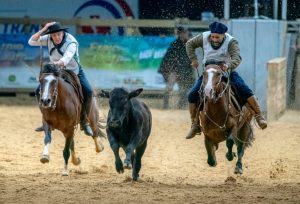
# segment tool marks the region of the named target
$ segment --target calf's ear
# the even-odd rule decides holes
[[[100,90],[100,92],[98,94],[99,97],[109,98],[109,94],[110,95],[108,91],[102,90]]]
[[[143,88],[138,88],[140,89],[137,89],[133,91],[132,90],[129,94],[129,99],[137,96],[143,91]]]

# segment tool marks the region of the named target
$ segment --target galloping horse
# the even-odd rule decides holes
[[[215,64],[206,65],[203,75],[204,98],[203,107],[200,113],[201,126],[205,137],[205,145],[208,156],[207,163],[211,166],[216,166],[217,164],[215,152],[218,148],[218,143],[226,140],[226,144],[228,151],[226,154],[227,161],[232,161],[235,155],[235,154],[232,150],[234,143],[237,145],[237,155],[238,157],[234,173],[239,174],[243,174],[242,159],[246,147],[250,146],[254,139],[254,137],[251,125],[249,124],[252,118],[252,116],[246,107],[241,110],[239,105],[233,96],[228,77],[226,82],[222,81],[225,77],[225,72],[223,72],[219,65]]]
[[[45,135],[44,142],[45,146],[43,152],[42,158],[39,160],[43,163],[49,162],[49,148],[51,141],[51,131],[55,129],[59,130],[65,135],[65,144],[63,152],[64,161],[65,163],[62,175],[68,175],[68,160],[70,156],[70,149],[71,151],[72,162],[75,166],[81,163],[80,159],[76,155],[74,145],[74,132],[79,122],[83,99],[82,92],[79,80],[75,74],[71,71],[61,69],[53,64],[45,64],[41,70],[39,78],[40,84],[40,92],[39,107],[42,114]],[[90,124],[94,134],[92,135],[96,148],[96,152],[101,152],[104,148],[98,136],[106,137],[100,128],[105,128],[100,124],[99,117],[99,111],[96,104],[96,100],[94,98],[93,101],[91,111],[88,117],[89,117]]]

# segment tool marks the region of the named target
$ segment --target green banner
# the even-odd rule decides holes
[[[121,70],[123,71],[128,70],[134,70],[155,69],[157,70],[164,55],[167,49],[170,44],[174,39],[174,37],[162,37],[152,36],[142,37],[144,36],[136,37],[108,36],[82,35],[77,36],[80,46],[80,56],[81,64],[85,67],[107,70],[112,70],[116,71]]]

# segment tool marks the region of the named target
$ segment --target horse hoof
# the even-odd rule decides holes
[[[44,163],[49,163],[49,155],[43,155],[41,159],[40,160],[41,163],[46,164]]]
[[[236,156],[234,152],[230,154],[228,153],[226,153],[226,157],[228,161],[232,161],[235,156]]]
[[[242,168],[236,167],[234,172],[235,174],[239,174],[242,175],[243,173],[243,172]]]
[[[99,153],[103,151],[104,149],[104,145],[100,144],[99,147],[96,147],[96,152]]]
[[[78,156],[77,161],[72,161],[73,164],[76,165],[76,166],[81,164],[81,160]]]
[[[69,174],[69,172],[67,171],[63,171],[62,174],[62,176],[68,176]]]

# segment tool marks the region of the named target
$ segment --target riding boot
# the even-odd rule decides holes
[[[191,122],[192,122],[191,128],[189,132],[186,137],[186,139],[190,139],[196,136],[196,134],[201,134],[201,128],[199,124],[199,116],[198,111],[197,104],[193,103],[189,103],[189,109],[191,118]]]
[[[261,129],[265,129],[267,126],[267,122],[263,117],[261,113],[260,107],[255,97],[253,96],[252,96],[248,98],[247,101],[248,104],[254,113],[255,114],[254,116],[257,122],[257,123]]]
[[[44,129],[43,125],[40,126],[35,129],[36,132],[40,132],[44,131]],[[40,95],[38,94],[36,94],[37,101],[39,104],[40,99]]]
[[[81,111],[80,126],[81,130],[83,130],[85,134],[89,136],[93,136],[93,132],[90,126],[88,118],[89,114],[91,109],[92,97],[90,98],[86,98],[84,101],[83,106]]]

